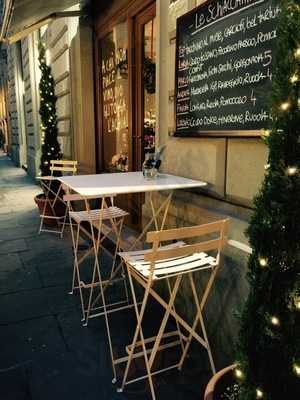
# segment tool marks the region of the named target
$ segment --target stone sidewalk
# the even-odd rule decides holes
[[[79,298],[68,294],[71,280],[72,256],[71,242],[68,232],[62,240],[57,234],[43,233],[38,236],[39,215],[33,199],[40,190],[22,169],[14,167],[9,158],[0,153],[0,400],[90,400],[94,399],[105,400],[140,400],[148,398],[147,383],[128,386],[123,394],[118,394],[111,382],[111,370],[107,346],[104,322],[102,318],[92,319],[87,327],[83,327],[80,321]],[[203,382],[207,381],[207,375],[199,373],[191,358],[185,367],[185,372],[180,374],[176,372],[161,375],[156,381],[158,400],[170,399],[201,400],[203,389],[199,376],[203,376]],[[130,312],[116,313],[112,319],[112,327],[117,333],[116,344],[128,343],[134,324],[134,313]]]

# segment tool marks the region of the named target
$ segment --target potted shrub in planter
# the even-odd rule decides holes
[[[39,67],[41,71],[41,77],[39,85],[40,99],[40,107],[39,111],[41,122],[41,149],[40,176],[47,176],[51,175],[50,166],[50,161],[53,160],[61,159],[60,145],[57,139],[58,134],[56,110],[56,103],[57,99],[54,93],[54,80],[51,74],[51,67],[46,64],[45,46],[43,43],[39,43]],[[48,215],[53,215],[53,213],[49,203],[45,205],[45,196],[43,193],[38,195],[34,199],[39,208],[40,214],[44,212]],[[55,216],[63,216],[65,211],[62,206],[61,202],[56,202],[55,209]],[[53,192],[57,192],[59,185],[54,180],[51,185]],[[50,225],[55,225],[56,221],[52,219],[45,219],[44,222]],[[55,196],[54,195],[50,195],[50,199]]]
[[[277,51],[273,69],[272,89],[270,101],[270,111],[272,119],[268,130],[261,131],[263,138],[269,149],[268,163],[265,167],[266,173],[262,186],[254,201],[255,209],[247,231],[252,251],[248,265],[249,294],[240,317],[240,329],[237,347],[237,362],[236,375],[239,379],[238,390],[236,396],[226,398],[242,400],[279,400],[300,399],[300,33],[300,6],[297,0],[280,0],[281,11],[277,25]],[[216,381],[225,375],[219,372],[212,380]]]

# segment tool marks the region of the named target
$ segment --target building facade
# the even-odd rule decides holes
[[[60,143],[63,157],[67,159],[75,158],[81,160],[81,154],[84,147],[89,146],[91,153],[94,148],[84,138],[84,130],[91,130],[94,144],[94,130],[93,77],[92,30],[91,26],[86,27],[86,22],[83,18],[80,22],[79,17],[62,17],[38,29],[7,47],[8,77],[8,107],[10,115],[11,131],[11,157],[16,164],[25,168],[30,176],[35,177],[39,171],[41,149],[39,107],[39,87],[40,73],[38,59],[38,45],[41,40],[46,46],[47,61],[51,64],[52,72],[55,82],[55,93],[57,97],[58,139]],[[96,162],[94,155],[82,162],[80,167],[83,172],[93,170]],[[78,5],[66,10],[66,12],[78,10]],[[84,86],[85,94],[80,93]]]

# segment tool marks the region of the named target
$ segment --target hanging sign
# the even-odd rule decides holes
[[[176,94],[175,98],[176,116],[176,129],[175,136],[202,136],[207,134],[216,136],[231,135],[259,135],[259,130],[266,127],[270,118],[268,112],[268,94],[271,88],[272,74],[272,66],[277,34],[276,25],[280,10],[278,4],[275,0],[214,0],[209,1],[177,19],[176,66]]]

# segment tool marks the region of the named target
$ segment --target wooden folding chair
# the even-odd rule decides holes
[[[40,176],[36,178],[40,180],[43,191],[45,195],[45,201],[43,211],[40,216],[41,220],[39,230],[39,234],[43,231],[57,233],[62,237],[66,223],[67,213],[68,213],[67,204],[63,199],[64,192],[61,184],[56,177],[67,174],[75,175],[77,172],[77,161],[71,160],[50,160],[50,166],[51,176]],[[56,221],[58,229],[57,230],[44,228],[45,219],[52,219]],[[61,203],[65,209],[64,215],[60,216],[56,215],[55,207],[57,203]],[[47,205],[49,205],[52,213],[52,215],[46,215],[46,211]],[[58,187],[53,187],[55,185]]]
[[[198,226],[150,232],[147,235],[147,242],[152,244],[152,249],[141,252],[124,252],[119,254],[126,263],[132,295],[134,303],[137,322],[132,344],[126,348],[128,356],[115,361],[115,363],[127,362],[121,387],[118,391],[123,391],[125,385],[148,378],[151,392],[152,399],[156,398],[152,379],[153,375],[175,368],[181,369],[193,338],[201,344],[207,351],[212,373],[216,373],[203,316],[203,310],[220,265],[221,254],[225,241],[225,237],[229,220],[225,219],[220,221]],[[196,314],[192,326],[181,316],[176,312],[175,303],[177,294],[184,276],[188,278],[196,309]],[[146,339],[143,332],[142,325],[146,307],[151,295],[165,310],[157,335]],[[181,346],[181,352],[178,362],[168,367],[153,371],[154,362],[158,351],[178,345]],[[131,363],[136,357],[144,357],[146,369],[146,375],[128,380],[128,375]],[[205,272],[209,273],[208,279],[201,298],[199,298],[194,280],[194,272]],[[162,298],[160,294],[155,291],[155,283],[161,280],[166,280],[169,294],[168,302]],[[136,294],[133,283],[133,279],[143,287],[144,295],[139,309]],[[175,319],[177,330],[170,332],[165,332],[168,320],[171,315]],[[170,245],[163,246],[162,243],[177,240]],[[186,244],[183,239],[191,239],[193,244]],[[201,333],[195,331],[200,323]],[[202,240],[196,240],[197,236]]]

